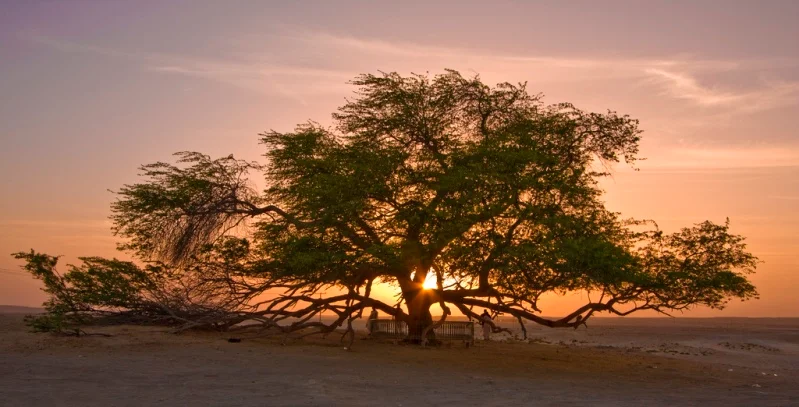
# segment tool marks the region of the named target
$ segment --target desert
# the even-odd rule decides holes
[[[366,338],[363,329],[349,352],[335,335],[284,340],[283,335],[268,335],[250,339],[243,333],[241,343],[227,342],[233,333],[189,332],[174,334],[167,328],[144,326],[88,327],[87,333],[104,333],[112,336],[68,337],[31,333],[22,321],[24,313],[4,308],[0,321],[0,395],[5,406],[138,406],[142,405],[315,406],[347,405],[352,406],[471,405],[494,406],[523,405],[559,406],[572,405],[615,406],[623,405],[786,406],[799,404],[799,319],[737,318],[595,318],[590,325],[576,330],[528,327],[529,340],[515,340],[506,334],[494,335],[489,343],[479,340],[471,348],[458,341],[425,348]],[[499,323],[513,329],[509,322]]]

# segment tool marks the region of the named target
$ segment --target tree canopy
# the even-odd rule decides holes
[[[334,115],[330,128],[310,121],[291,132],[268,131],[260,135],[266,153],[263,165],[227,157],[215,159],[196,152],[178,153],[177,164],[159,162],[141,167],[144,182],[122,186],[112,207],[115,232],[126,240],[120,247],[135,253],[139,258],[186,272],[206,282],[205,288],[250,307],[247,315],[288,330],[317,327],[324,331],[349,323],[367,307],[374,307],[418,327],[431,325],[430,305],[440,304],[446,317],[452,307],[473,318],[481,308],[553,327],[577,327],[599,311],[623,315],[640,310],[668,312],[699,304],[721,309],[730,298],[750,299],[758,294],[746,276],[754,270],[758,260],[746,250],[743,237],[729,233],[729,221],[721,225],[706,221],[666,235],[651,222],[627,220],[605,208],[598,182],[615,162],[635,163],[641,134],[637,120],[613,112],[587,113],[567,103],[545,105],[541,95],[529,94],[524,83],[487,86],[480,79],[449,71],[440,75],[365,74],[352,81],[358,91]],[[544,293],[586,290],[592,299],[563,318],[544,318],[538,302]],[[378,281],[397,285],[405,311],[372,297],[371,288]],[[328,326],[312,319],[322,310],[339,316]],[[267,186],[259,192],[248,179],[249,174],[262,174]],[[437,289],[422,289],[430,275],[436,275]]]

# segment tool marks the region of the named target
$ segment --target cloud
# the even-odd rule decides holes
[[[314,69],[298,67],[275,65],[250,61],[240,61],[230,62],[212,61],[196,58],[157,57],[152,59],[152,63],[147,65],[145,69],[159,73],[201,78],[227,84],[242,89],[271,94],[278,94],[299,103],[304,106],[308,104],[305,98],[310,95],[342,90],[347,80],[351,79],[353,75],[332,70]]]
[[[587,69],[604,68],[621,69],[640,74],[645,67],[665,67],[685,65],[705,69],[730,69],[739,63],[727,61],[703,60],[687,58],[638,58],[578,57],[543,55],[522,55],[498,52],[488,52],[482,49],[455,47],[430,46],[407,42],[364,39],[321,32],[306,31],[294,36],[285,36],[285,38],[299,41],[322,48],[338,48],[370,54],[419,58],[468,58],[476,60],[506,63],[510,62],[528,65],[544,65],[561,68]]]
[[[8,227],[31,228],[70,228],[93,229],[101,229],[110,230],[112,225],[111,220],[87,220],[83,221],[67,220],[43,220],[21,219],[7,219],[3,220],[0,220],[0,226]]]
[[[697,78],[687,73],[670,71],[657,68],[648,68],[644,71],[650,75],[661,85],[663,93],[678,99],[688,100],[702,107],[711,107],[732,108],[737,111],[750,113],[795,104],[799,101],[799,82],[775,82],[765,83],[754,89],[749,89],[734,91],[705,86],[701,85]]]
[[[63,52],[82,53],[127,60],[154,74],[178,76],[220,83],[247,91],[277,96],[306,107],[319,95],[349,96],[353,87],[346,83],[359,74],[382,68],[405,73],[433,68],[454,67],[480,73],[486,81],[531,80],[532,86],[547,91],[556,90],[592,109],[604,108],[608,102],[608,91],[621,93],[617,103],[637,104],[644,100],[649,102],[635,108],[641,119],[645,119],[650,140],[660,143],[660,148],[650,154],[643,152],[650,160],[639,163],[639,167],[661,171],[704,168],[771,167],[799,165],[799,146],[782,143],[783,147],[759,148],[709,148],[701,142],[708,137],[744,140],[756,139],[752,135],[743,134],[734,127],[747,115],[796,105],[799,100],[799,83],[775,79],[763,80],[765,75],[798,67],[796,60],[723,60],[684,55],[642,58],[601,56],[519,55],[481,49],[434,46],[397,41],[356,38],[293,28],[284,30],[288,35],[277,34],[282,45],[266,54],[255,46],[239,43],[229,55],[202,56],[148,52],[130,52],[39,36],[31,37],[35,42]],[[697,146],[685,146],[684,139],[693,140]]]
[[[657,158],[648,160],[640,164],[641,169],[681,169],[694,168],[715,169],[778,167],[799,167],[799,149],[787,147],[742,147],[738,148],[724,147],[704,147],[695,146],[691,147],[681,147],[671,148],[659,151]]]
[[[366,53],[420,58],[427,57],[443,57],[468,54],[470,53],[463,50],[449,48],[419,45],[368,39],[368,40],[345,36],[339,36],[322,32],[307,32],[295,37],[289,37],[311,44],[324,44],[325,47],[346,48],[358,50]]]
[[[181,65],[158,65],[145,67],[154,72],[206,79],[230,85],[242,89],[267,93],[276,93],[289,99],[293,100],[303,106],[307,105],[306,100],[300,96],[301,92],[292,91],[271,78],[272,74],[268,70],[255,66],[245,65],[210,63],[196,60],[185,62]]]
[[[307,98],[325,93],[348,94],[351,89],[346,83],[360,73],[381,68],[406,72],[435,68],[454,67],[482,72],[484,78],[506,80],[513,78],[520,80],[533,79],[550,87],[554,84],[570,83],[572,87],[582,83],[592,86],[615,80],[621,83],[607,86],[624,86],[633,92],[650,94],[655,93],[705,109],[697,113],[707,119],[714,115],[721,120],[732,115],[753,113],[794,105],[799,101],[799,82],[777,80],[763,81],[721,80],[721,74],[733,74],[750,78],[776,67],[783,69],[799,67],[799,61],[790,59],[768,60],[728,60],[706,59],[683,55],[646,58],[595,56],[520,55],[479,49],[439,46],[345,36],[293,27],[276,34],[281,40],[281,46],[271,50],[269,59],[253,45],[247,53],[215,56],[211,58],[177,54],[131,52],[55,39],[39,35],[31,36],[33,41],[64,52],[79,52],[137,61],[144,69],[158,74],[183,76],[208,80],[252,91],[280,95],[305,105]],[[718,83],[711,87],[699,79],[713,77]]]
[[[308,46],[337,50],[347,53],[356,53],[360,56],[398,57],[421,60],[427,66],[451,66],[456,62],[470,65],[482,72],[496,71],[505,75],[521,74],[528,76],[550,75],[546,79],[563,79],[572,80],[610,78],[643,79],[642,83],[663,95],[701,107],[738,113],[752,113],[795,104],[799,99],[799,82],[781,81],[763,81],[747,85],[732,81],[713,87],[705,85],[698,79],[698,75],[714,75],[722,73],[736,73],[747,77],[778,68],[797,68],[799,61],[794,59],[720,60],[695,58],[690,56],[677,56],[654,58],[541,56],[518,55],[488,52],[478,49],[432,46],[403,42],[366,39],[315,32],[305,32],[289,38],[303,42]]]
[[[744,95],[716,90],[700,86],[695,78],[683,74],[671,72],[662,69],[648,68],[645,72],[660,78],[667,84],[666,91],[674,97],[693,101],[703,106],[708,106],[723,105],[738,102],[744,97]]]
[[[278,94],[293,100],[303,105],[307,104],[303,96],[342,89],[347,81],[355,75],[349,73],[333,70],[272,63],[253,58],[233,57],[220,57],[214,58],[200,57],[181,54],[171,54],[148,52],[133,52],[73,42],[40,35],[34,35],[27,37],[32,41],[62,52],[90,54],[136,62],[144,69],[155,73],[177,75],[205,79],[256,92]]]

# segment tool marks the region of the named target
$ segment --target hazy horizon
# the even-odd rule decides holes
[[[486,83],[526,81],[532,93],[542,92],[546,103],[570,102],[585,110],[603,112],[609,109],[638,118],[644,131],[638,172],[620,164],[603,184],[607,207],[627,217],[654,219],[667,233],[708,219],[720,223],[730,217],[732,232],[746,236],[750,250],[764,262],[752,278],[762,299],[732,303],[722,312],[699,307],[681,315],[691,317],[798,317],[799,300],[792,290],[799,287],[799,109],[799,2],[775,1],[766,3],[725,1],[673,2],[548,3],[478,2],[403,3],[313,2],[298,5],[274,2],[27,2],[3,3],[0,18],[0,114],[0,303],[38,307],[45,297],[36,281],[22,272],[10,253],[30,249],[63,256],[62,266],[80,256],[128,256],[117,251],[107,218],[113,190],[136,180],[139,164],[171,160],[174,151],[196,151],[259,161],[263,152],[256,135],[266,130],[288,131],[309,120],[330,124],[330,115],[355,89],[346,83],[358,74],[385,71],[438,73],[449,67],[468,75],[479,73]],[[559,315],[580,301],[576,296],[546,299],[544,314]]]

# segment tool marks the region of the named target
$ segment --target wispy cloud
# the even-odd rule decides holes
[[[663,93],[678,99],[688,100],[702,107],[729,107],[741,112],[756,112],[799,103],[799,82],[776,82],[762,83],[754,89],[729,90],[717,87],[703,86],[697,78],[688,73],[672,71],[658,68],[647,68],[645,72],[651,75],[655,81],[660,84]]]
[[[295,101],[304,106],[308,105],[306,97],[316,94],[344,91],[348,80],[352,79],[353,75],[341,72],[285,66],[280,66],[251,62],[223,63],[199,60],[187,60],[161,65],[157,64],[146,66],[147,70],[160,73],[202,78],[231,85],[243,89],[267,93],[275,93]]]
[[[70,228],[93,229],[101,229],[110,230],[112,223],[108,220],[87,220],[83,221],[71,220],[44,220],[22,219],[0,219],[0,226],[7,227],[34,228]]]
[[[254,58],[230,57],[207,58],[180,54],[170,54],[150,52],[134,52],[62,40],[40,35],[33,35],[28,38],[35,42],[63,52],[91,54],[112,58],[129,60],[137,63],[146,71],[205,79],[256,92],[277,93],[304,105],[307,104],[304,97],[310,94],[342,89],[346,81],[354,77],[350,73],[333,70],[272,63]]]
[[[589,57],[581,57],[546,55],[522,55],[504,52],[487,51],[483,49],[458,47],[431,46],[407,42],[366,39],[320,32],[306,31],[298,35],[287,36],[284,38],[300,41],[310,45],[327,48],[342,48],[369,54],[418,58],[468,58],[476,60],[507,63],[512,62],[531,65],[544,65],[561,68],[587,69],[604,68],[622,69],[628,72],[642,73],[647,67],[663,67],[690,66],[696,69],[732,69],[741,65],[737,62],[695,59],[684,57],[662,58]]]
[[[710,76],[715,74],[735,72],[749,75],[774,68],[799,67],[799,61],[789,59],[769,60],[724,60],[704,59],[687,56],[674,56],[658,58],[588,57],[555,56],[539,55],[534,56],[492,52],[478,49],[443,47],[341,36],[316,32],[306,32],[292,38],[317,47],[334,48],[362,54],[419,59],[430,65],[453,66],[453,61],[473,65],[481,71],[500,71],[504,74],[515,72],[524,72],[528,75],[540,75],[549,72],[553,75],[572,79],[617,77],[643,80],[637,82],[653,88],[656,92],[674,99],[689,102],[697,106],[744,113],[752,113],[795,104],[799,101],[799,81],[761,81],[744,85],[737,83],[722,83],[717,86],[708,86],[698,79],[699,75]]]
[[[667,93],[676,98],[685,99],[693,101],[700,105],[707,106],[725,105],[732,103],[740,102],[744,95],[709,88],[700,86],[696,79],[687,75],[654,68],[649,68],[644,71],[662,80],[667,85],[665,89]]]
[[[660,94],[676,99],[690,102],[698,106],[747,113],[767,110],[796,103],[799,98],[799,82],[781,81],[762,82],[746,88],[732,84],[711,87],[703,84],[696,76],[724,72],[768,69],[768,61],[735,61],[703,59],[680,56],[656,58],[584,57],[542,55],[521,55],[466,48],[437,46],[336,35],[328,33],[295,29],[290,33],[276,34],[299,49],[324,50],[337,57],[335,62],[321,61],[303,66],[288,58],[265,60],[254,51],[250,54],[209,58],[170,54],[132,52],[65,41],[39,35],[31,36],[34,41],[64,52],[80,52],[138,61],[144,68],[153,72],[206,79],[260,92],[277,93],[303,103],[310,94],[325,92],[346,92],[345,83],[363,70],[362,65],[373,66],[390,61],[396,70],[418,67],[468,67],[484,73],[496,72],[505,75],[544,77],[546,81],[585,80],[613,77],[631,79],[631,86],[637,83],[652,87]],[[782,60],[773,62],[782,67],[799,65],[799,61]]]
[[[782,147],[742,147],[738,148],[726,147],[710,147],[694,146],[692,147],[678,147],[660,151],[657,158],[645,161],[639,166],[649,169],[675,169],[698,168],[713,169],[776,167],[799,167],[799,152],[796,148]]]

